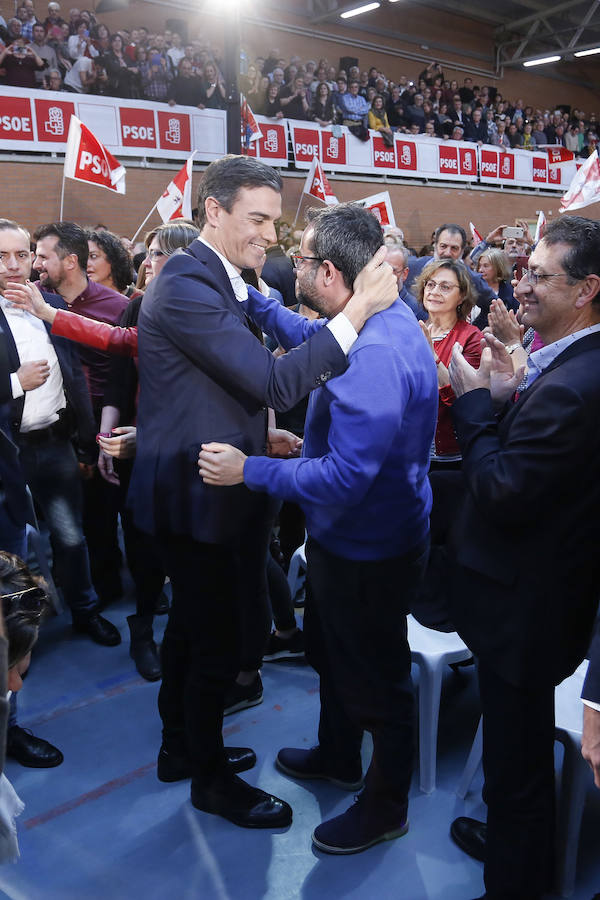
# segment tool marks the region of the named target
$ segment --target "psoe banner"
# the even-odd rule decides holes
[[[479,148],[479,180],[483,183],[497,184],[535,188],[560,189],[563,185],[568,185],[576,170],[575,162],[556,168],[548,166],[548,155],[542,151],[537,152],[517,149],[501,151],[497,146],[484,145]]]
[[[433,138],[408,135],[396,133],[393,146],[389,146],[376,131],[369,131],[369,140],[363,142],[350,133],[346,127],[321,128],[308,122],[289,121],[295,165],[300,169],[309,167],[316,154],[325,169],[342,172],[352,172],[360,174],[391,174],[399,176],[433,179],[465,181],[476,181],[478,176],[476,145],[461,142],[443,141]]]
[[[256,157],[267,164],[278,167],[288,167],[288,141],[287,120],[279,120],[256,115],[255,119],[261,129],[261,137],[253,142],[243,151],[246,155]]]
[[[115,156],[151,156],[157,158],[188,158],[191,152],[196,151],[196,158],[201,161],[211,161],[226,154],[226,112],[219,110],[208,110],[102,96],[26,89],[3,86],[0,90],[0,148],[10,150],[32,150],[65,152],[71,116],[77,116]]]

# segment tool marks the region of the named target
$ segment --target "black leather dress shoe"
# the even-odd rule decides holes
[[[26,767],[39,768],[51,768],[60,765],[64,759],[62,752],[45,740],[34,736],[30,731],[15,725],[8,728],[7,735],[6,755]]]
[[[160,781],[170,783],[191,778],[192,774],[190,763],[187,757],[170,753],[162,746],[159,752],[157,766],[157,776]],[[251,769],[256,763],[256,754],[252,749],[240,747],[225,747],[225,753],[232,772],[239,773]]]
[[[92,615],[84,619],[73,620],[73,631],[87,634],[93,641],[101,645],[108,646],[115,646],[121,643],[121,637],[117,628],[110,622],[102,616],[97,613],[93,613]]]
[[[485,848],[487,829],[487,825],[484,823],[469,817],[459,817],[452,822],[450,830],[450,834],[453,840],[461,850],[473,858],[483,862],[485,861]]]
[[[250,786],[236,775],[225,773],[217,776],[207,784],[192,779],[191,792],[191,803],[197,809],[221,816],[242,827],[253,828],[278,828],[290,826],[292,819],[292,809],[286,802],[257,788]]]

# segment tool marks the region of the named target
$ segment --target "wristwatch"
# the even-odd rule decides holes
[[[514,343],[506,346],[506,350],[510,356],[517,349],[523,345],[519,341]]]

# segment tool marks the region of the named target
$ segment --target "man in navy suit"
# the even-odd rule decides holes
[[[225,751],[221,734],[224,694],[240,669],[242,604],[255,603],[254,595],[263,589],[269,499],[240,485],[224,490],[203,484],[196,464],[202,443],[213,440],[231,443],[252,456],[267,452],[267,406],[283,411],[347,366],[346,354],[367,317],[396,299],[395,280],[387,265],[367,274],[345,311],[300,347],[276,359],[257,340],[244,310],[248,291],[240,272],[263,266],[266,248],[277,240],[274,224],[281,214],[281,178],[272,168],[247,157],[226,157],[209,165],[200,187],[198,205],[201,236],[186,250],[173,254],[145,294],[138,323],[140,388],[138,415],[138,446],[129,495],[136,526],[159,537],[174,596],[162,648],[163,678],[158,705],[163,724],[163,744],[159,754],[158,777],[166,781],[192,776],[192,802],[197,808],[223,816],[243,827],[278,827],[291,823],[291,809],[285,802],[247,785],[233,773],[253,765],[253,754],[243,748]]]
[[[406,287],[411,290],[416,279],[421,273],[425,266],[434,259],[450,258],[461,261],[466,244],[466,233],[462,226],[452,223],[446,223],[438,227],[434,235],[434,257],[409,257],[408,263],[409,273],[406,283]],[[467,270],[477,294],[477,305],[480,311],[473,323],[478,327],[482,329],[487,326],[487,318],[492,300],[496,298],[496,294],[479,274],[467,268]],[[518,304],[514,302],[508,307],[517,310]]]
[[[530,257],[529,270],[515,288],[525,327],[534,327],[545,345],[529,356],[526,387],[515,402],[509,402],[522,373],[513,374],[507,350],[491,335],[478,372],[472,369],[455,350],[450,372],[456,399],[452,412],[468,488],[453,537],[453,552],[458,564],[454,579],[452,621],[477,658],[483,717],[484,798],[488,807],[487,827],[467,818],[454,821],[451,834],[463,850],[484,859],[485,896],[494,900],[538,900],[548,888],[552,874],[554,823],[554,688],[582,662],[587,651],[598,604],[600,560],[597,550],[597,523],[600,489],[600,223],[574,216],[565,216],[553,223]],[[598,644],[592,653],[588,698],[598,700]],[[586,747],[598,767],[598,734],[591,738],[589,716]],[[507,401],[498,412],[492,402]]]

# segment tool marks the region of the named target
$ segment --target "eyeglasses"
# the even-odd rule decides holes
[[[166,256],[166,254],[161,250],[152,249],[147,251],[147,257],[153,260]]]
[[[310,260],[322,262],[324,261],[321,258],[309,256],[304,256],[300,254],[292,254],[291,258],[294,268],[298,269],[302,261],[306,260]]]
[[[550,278],[563,276],[568,278],[568,273],[555,273],[551,274],[541,273],[530,269],[526,269],[523,274],[527,279],[528,283],[532,285],[536,285],[541,280]]]
[[[0,595],[0,598],[3,602],[4,611],[8,616],[15,605],[15,599],[21,597],[26,594],[30,594],[26,602],[22,604],[23,609],[34,610],[40,609],[47,599],[47,595],[45,590],[39,586],[36,586],[16,592]]]
[[[437,287],[443,295],[450,294],[454,289],[458,289],[460,285],[446,282],[438,282],[431,279],[426,282],[424,287],[426,291],[432,291]]]

